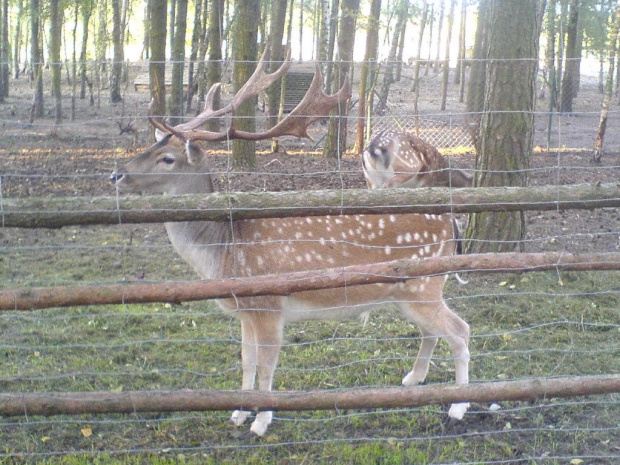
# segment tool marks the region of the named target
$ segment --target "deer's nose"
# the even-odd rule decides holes
[[[119,181],[123,178],[123,174],[119,173],[112,173],[110,176],[110,181],[113,183],[115,183]]]

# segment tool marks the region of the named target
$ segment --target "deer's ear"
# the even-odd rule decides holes
[[[190,165],[197,165],[201,161],[205,154],[200,145],[190,140],[188,140],[185,145],[185,149],[187,160]]]
[[[169,133],[167,133],[159,129],[160,128],[155,128],[155,138],[157,142],[159,142],[169,135]]]

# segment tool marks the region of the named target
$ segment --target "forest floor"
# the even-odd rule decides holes
[[[3,418],[0,422],[0,462],[117,463],[478,463],[573,463],[612,464],[620,461],[620,398],[615,395],[560,401],[502,403],[500,411],[492,412],[487,405],[475,405],[464,421],[454,425],[446,422],[446,409],[435,407],[389,411],[279,413],[270,434],[264,440],[244,441],[222,413]],[[160,389],[236,389],[240,383],[237,323],[218,313],[212,302],[171,305],[158,304],[54,309],[30,313],[4,312],[0,315],[0,392]],[[467,287],[449,280],[446,291],[450,304],[472,326],[472,381],[620,373],[619,280],[616,272],[473,275]],[[108,177],[113,170],[148,146],[147,93],[136,91],[130,83],[146,68],[135,64],[121,104],[109,105],[105,88],[94,95],[94,106],[77,99],[75,120],[65,119],[60,127],[53,124],[53,102],[46,92],[46,116],[29,124],[32,91],[27,79],[11,80],[11,96],[0,107],[0,198],[116,195]],[[108,227],[69,227],[58,230],[0,229],[0,288],[145,280],[195,280],[193,272],[171,251],[162,225],[121,225]],[[416,353],[419,335],[387,309],[363,327],[358,323],[302,323],[289,327],[275,386],[280,390],[398,385]],[[620,114],[611,111],[602,164],[589,163],[602,98],[594,82],[584,80],[572,115],[553,115],[551,135],[548,140],[547,100],[539,99],[530,184],[537,185],[619,182],[620,176]],[[260,144],[254,173],[230,169],[230,152],[224,144],[209,148],[218,189],[266,191],[365,188],[358,154],[345,153],[339,161],[322,158],[320,141],[327,127],[319,122],[311,132],[317,142],[281,139],[281,152],[270,153],[267,144]],[[615,207],[595,210],[529,211],[526,251],[617,252],[620,248],[620,212]],[[455,167],[474,169],[474,149],[460,137],[465,120],[456,85],[450,85],[447,112],[439,112],[440,77],[431,71],[421,86],[421,115],[430,125],[426,135],[445,134],[459,141],[444,150]],[[395,85],[390,96],[390,115],[375,119],[378,126],[391,127],[411,121],[410,69],[405,68],[403,80]],[[454,376],[446,346],[440,348],[431,368],[428,383],[452,382]],[[132,122],[136,133],[120,134],[119,127]],[[68,115],[72,100],[66,96],[62,105]]]

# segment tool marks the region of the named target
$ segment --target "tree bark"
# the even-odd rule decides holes
[[[124,58],[122,37],[121,12],[121,0],[112,0],[113,24],[112,38],[113,42],[113,61],[111,69],[110,86],[110,103],[116,103],[122,101],[121,86],[122,73]]]
[[[333,89],[338,89],[342,86],[347,75],[351,73],[353,60],[353,51],[357,18],[359,11],[359,6],[360,0],[343,0],[341,7],[341,16],[338,37],[338,51],[339,55],[333,82]],[[332,113],[329,123],[328,133],[326,139],[324,154],[327,158],[338,159],[346,152],[347,130],[348,100]]]
[[[35,118],[39,118],[43,116],[43,109],[44,99],[43,93],[42,62],[43,59],[40,47],[40,39],[39,35],[40,27],[40,7],[39,0],[30,0],[31,37],[31,65],[33,74],[34,86],[34,94],[30,120],[31,124]]]
[[[466,106],[468,125],[477,150],[479,150],[478,143],[479,139],[480,125],[484,103],[484,95],[485,91],[487,58],[489,21],[488,17],[490,0],[480,0],[478,11],[477,27],[476,31],[472,63],[470,73],[466,99]]]
[[[151,28],[149,32],[151,43],[151,55],[149,63],[149,73],[150,91],[153,104],[153,114],[157,117],[163,117],[166,113],[166,105],[165,98],[166,92],[165,85],[166,35],[167,31],[166,27],[167,13],[167,0],[150,0],[151,11],[150,14],[151,19],[150,24]]]
[[[234,25],[233,54],[234,65],[233,72],[233,83],[234,91],[237,92],[249,78],[255,69],[258,49],[258,25],[256,20],[260,13],[260,0],[235,0],[235,21]],[[234,168],[253,170],[256,165],[255,141],[234,140],[232,144],[232,158]],[[237,129],[251,132],[255,132],[255,99],[244,103],[237,109],[235,123]]]
[[[442,92],[440,106],[440,110],[443,111],[446,109],[447,94],[449,79],[449,72],[450,50],[454,20],[454,15],[456,0],[451,0],[449,13],[448,16],[448,24],[445,51],[445,55],[442,72]]]
[[[62,28],[59,7],[59,0],[50,0],[50,55],[52,78],[52,91],[55,101],[55,124],[58,125],[62,123],[62,104],[61,81],[61,60],[60,56],[61,38],[61,32]]]
[[[569,14],[569,19],[567,33],[565,55],[566,59],[565,64],[561,87],[560,106],[560,111],[564,113],[568,113],[572,112],[573,101],[577,91],[576,87],[577,83],[574,80],[575,73],[574,70],[577,65],[577,58],[576,54],[578,49],[577,44],[578,29],[579,9],[579,0],[571,0]]]
[[[170,124],[175,125],[182,122],[183,110],[184,86],[183,82],[185,62],[185,44],[187,24],[187,12],[188,0],[176,0],[176,16],[174,39],[174,43],[172,53],[172,77],[170,93],[169,110]]]
[[[2,80],[2,93],[5,98],[9,96],[10,73],[11,53],[11,49],[9,41],[9,0],[2,0],[2,33],[1,42],[2,40],[1,48],[2,62],[0,79]]]
[[[489,31],[485,102],[481,125],[480,148],[476,158],[476,175],[474,181],[475,187],[508,186],[527,186],[527,174],[530,167],[533,144],[533,119],[538,50],[537,0],[491,0],[489,11]],[[508,213],[486,212],[471,215],[466,234],[466,248],[467,252],[506,252],[518,247],[522,248],[526,225],[525,212]]]
[[[378,35],[380,24],[380,20],[381,0],[372,0],[371,5],[370,14],[368,18],[366,47],[365,56],[362,65],[360,75],[358,115],[355,146],[354,153],[361,153],[367,141],[365,135],[366,117],[371,118],[369,113],[367,117],[367,108],[371,108],[372,94],[368,90],[372,90],[372,80],[376,74],[378,45]]]
[[[286,296],[296,292],[382,283],[401,283],[416,277],[433,276],[450,273],[477,272],[491,273],[559,271],[589,271],[620,270],[620,253],[576,254],[561,252],[528,254],[515,253],[503,254],[458,255],[446,257],[435,257],[424,259],[396,260],[379,263],[335,268],[239,278],[204,281],[120,284],[86,285],[47,287],[32,287],[0,290],[0,311],[31,310],[82,305],[106,305],[157,302],[181,302],[238,297],[273,295]]]
[[[71,225],[166,222],[175,221],[225,221],[256,218],[350,214],[455,213],[490,212],[519,212],[525,210],[551,210],[613,208],[620,207],[620,184],[611,183],[598,185],[585,184],[565,186],[473,188],[394,189],[376,190],[359,189],[308,191],[298,192],[224,193],[215,193],[206,195],[150,196],[63,198],[3,198],[3,223],[5,227],[38,228],[57,228]]]
[[[603,155],[603,144],[607,123],[609,108],[613,92],[614,70],[617,51],[617,44],[620,25],[620,6],[617,6],[611,31],[610,31],[608,56],[609,62],[604,96],[598,129],[594,144],[594,148],[591,161],[595,163],[600,163]]]

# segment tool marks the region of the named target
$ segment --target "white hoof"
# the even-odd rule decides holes
[[[251,426],[250,431],[258,436],[263,436],[267,432],[268,428],[272,421],[273,416],[273,412],[269,411],[264,411],[266,412],[261,412],[257,414],[256,418]]]
[[[452,404],[452,405],[448,413],[450,418],[457,420],[462,420],[470,405],[469,403],[459,403],[457,404]]]
[[[424,382],[424,378],[419,379],[421,378],[420,377],[415,375],[413,371],[412,371],[405,376],[402,381],[402,385],[407,386],[413,386],[418,385]]]
[[[235,426],[240,426],[244,424],[250,416],[252,412],[248,411],[235,410],[231,416],[231,420]]]

